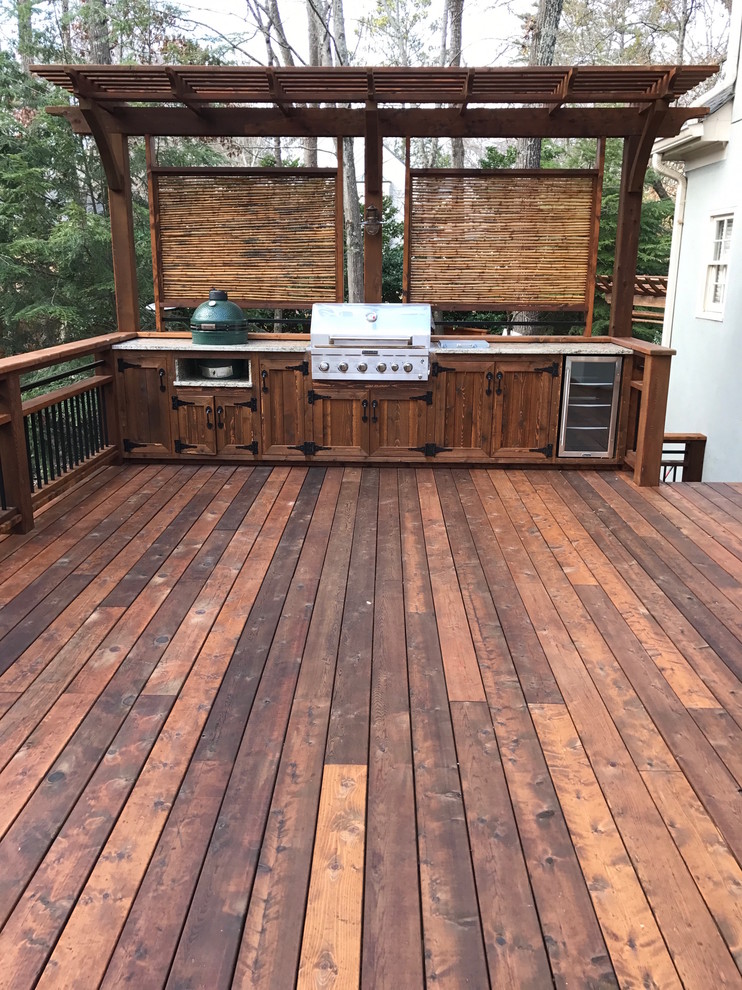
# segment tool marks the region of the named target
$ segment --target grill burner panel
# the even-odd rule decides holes
[[[312,376],[313,380],[358,381],[427,381],[430,373],[430,343],[431,309],[429,305],[380,304],[315,304],[313,308],[310,338]]]

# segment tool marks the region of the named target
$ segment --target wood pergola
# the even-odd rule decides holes
[[[43,65],[31,70],[75,96],[78,106],[49,107],[49,112],[66,117],[76,133],[92,135],[100,151],[109,188],[118,329],[131,331],[139,328],[128,139],[133,136],[224,137],[228,136],[361,137],[365,140],[365,208],[382,209],[382,143],[384,138],[443,137],[495,138],[538,137],[583,137],[599,139],[624,138],[624,147],[613,281],[610,335],[630,336],[643,183],[654,139],[676,135],[687,120],[706,114],[704,108],[676,106],[676,100],[718,70],[718,66],[599,66],[488,68],[366,68]],[[382,239],[365,232],[364,281],[366,301],[381,300]]]

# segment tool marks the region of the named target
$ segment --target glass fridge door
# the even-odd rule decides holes
[[[615,449],[615,432],[622,357],[601,357],[571,356],[566,358],[559,449],[559,455],[566,457],[612,457]]]

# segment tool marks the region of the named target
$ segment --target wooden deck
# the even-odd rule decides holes
[[[41,514],[36,532],[0,541],[0,988],[273,988],[534,988],[742,988],[742,485],[683,485],[641,490],[617,474],[488,470],[149,466],[108,468]]]

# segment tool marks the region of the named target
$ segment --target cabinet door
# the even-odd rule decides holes
[[[177,418],[178,428],[175,449],[177,453],[192,455],[202,455],[217,454],[217,435],[215,425],[214,395],[210,393],[176,391],[173,404],[177,409]]]
[[[303,362],[294,360],[292,355],[280,357],[263,357],[260,362],[260,400],[263,455],[267,456],[288,457],[301,459],[304,455],[297,447],[313,439],[311,435],[311,418],[307,413],[306,385],[307,379],[302,367]]]
[[[424,446],[434,443],[433,420],[433,390],[423,384],[419,386],[398,385],[369,390],[369,408],[370,425],[369,453],[377,455],[415,460],[425,458]]]
[[[164,353],[124,351],[116,356],[124,451],[133,455],[170,453],[172,449],[169,382],[172,377],[170,370],[170,356]]]
[[[500,459],[525,460],[553,460],[555,456],[558,419],[558,406],[561,378],[561,359],[543,355],[530,358],[515,356],[511,359],[496,361],[494,371],[495,406],[492,456]]]
[[[438,455],[439,459],[460,460],[472,452],[489,457],[492,443],[494,400],[494,363],[480,360],[450,359],[446,358],[437,364],[437,376],[433,380],[435,416],[435,443],[441,450]]]
[[[365,457],[368,452],[369,440],[370,403],[367,388],[325,387],[308,389],[307,399],[313,439],[318,448],[316,452],[317,459],[341,457]]]
[[[217,447],[220,453],[250,456],[259,454],[259,438],[260,430],[256,396],[253,392],[225,389],[216,393],[214,399],[215,406]]]

